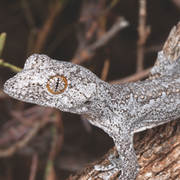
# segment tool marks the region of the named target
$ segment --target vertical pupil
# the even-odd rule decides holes
[[[59,91],[58,90],[60,80],[59,76],[56,83],[55,92]]]

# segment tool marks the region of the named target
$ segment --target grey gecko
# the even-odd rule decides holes
[[[87,69],[81,66],[66,62],[53,60],[48,57],[49,56],[35,54],[29,57],[25,62],[24,69],[12,78],[6,81],[4,88],[5,93],[16,99],[27,102],[49,107],[54,107],[59,109],[62,111],[85,115],[92,124],[102,129],[112,137],[116,146],[117,150],[119,154],[119,158],[115,158],[112,154],[109,158],[111,164],[107,166],[96,165],[94,170],[107,172],[103,179],[108,179],[113,174],[119,170],[121,173],[119,179],[126,180],[132,180],[136,178],[139,169],[136,155],[133,146],[133,134],[137,132],[157,126],[180,117],[180,74],[175,73],[180,71],[180,59],[172,62],[166,59],[166,58],[162,50],[158,55],[160,65],[155,67],[151,70],[151,74],[159,74],[160,77],[139,82],[125,84],[123,85],[111,85],[101,80],[95,75]]]

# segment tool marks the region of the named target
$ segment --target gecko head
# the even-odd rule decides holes
[[[63,111],[75,113],[79,114],[83,114],[87,113],[91,111],[95,111],[94,107],[96,102],[96,87],[99,80],[97,76],[87,69],[81,66],[66,62],[58,61],[50,59],[47,55],[42,55],[34,54],[27,59],[24,66],[23,70],[5,82],[4,86],[4,90],[7,94],[16,99],[27,102],[33,103],[39,105],[50,107],[54,107],[59,109]]]

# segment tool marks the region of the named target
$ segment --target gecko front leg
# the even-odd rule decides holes
[[[119,177],[120,180],[134,180],[138,174],[139,168],[136,155],[133,146],[133,135],[128,133],[122,133],[120,134],[112,137],[114,141],[116,148],[119,154],[119,156],[118,158],[114,155],[111,154],[108,158],[110,160],[110,164],[107,166],[96,165],[95,168],[95,170],[100,171],[108,171],[106,175],[104,176],[111,176],[118,171],[121,173]],[[102,177],[100,178],[107,179],[107,177],[106,177]]]

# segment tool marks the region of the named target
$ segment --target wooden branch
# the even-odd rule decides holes
[[[50,33],[52,26],[53,28],[53,23],[54,23],[57,16],[60,12],[62,9],[64,5],[64,2],[62,1],[55,1],[54,3],[52,2],[51,6],[50,11],[45,22],[44,23],[43,27],[42,28],[39,32],[38,35],[35,45],[33,52],[36,53],[40,53],[42,51],[43,45],[44,45],[46,40],[47,40],[48,34]]]
[[[24,148],[32,139],[39,131],[39,130],[44,128],[50,121],[54,119],[53,116],[51,119],[50,117],[53,111],[53,109],[49,108],[42,108],[43,107],[38,108],[36,105],[35,108],[31,108],[23,112],[24,115],[31,112],[32,113],[29,117],[30,122],[27,122],[28,117],[27,116],[25,120],[21,115],[17,115],[19,114],[14,112],[12,114],[15,118],[19,119],[17,120],[29,128],[28,129],[26,135],[16,142],[9,147],[5,149],[0,148],[0,158],[4,158],[12,156],[15,153],[20,149]],[[40,118],[36,115],[34,113],[39,110],[40,112],[41,110],[42,109],[44,110],[43,118]],[[10,128],[12,124],[10,122]],[[8,128],[8,125],[5,127]],[[6,142],[5,140],[4,142]]]
[[[180,55],[180,21],[177,25],[177,28],[175,25],[172,29],[167,39],[163,48],[163,51],[168,60],[173,61],[177,60]]]
[[[36,151],[33,152],[32,162],[30,170],[30,173],[29,180],[35,180],[36,179],[36,175],[38,166],[38,152]]]
[[[93,56],[95,50],[106,44],[112,37],[114,37],[116,33],[120,30],[124,28],[129,24],[123,17],[119,17],[115,22],[111,28],[101,37],[95,42],[85,48],[80,52],[76,55],[75,56],[71,61],[72,63],[79,64],[83,63],[85,61]]]
[[[180,1],[178,0],[171,0],[178,8],[179,10],[180,8]]]
[[[146,0],[139,0],[139,21],[138,30],[139,38],[137,44],[137,64],[136,71],[137,73],[142,71],[143,70],[144,52],[145,47],[144,49],[144,47],[149,34],[150,34],[150,26],[146,26],[146,18],[147,14],[146,9]]]
[[[107,82],[109,83],[112,84],[123,84],[131,82],[135,82],[142,79],[147,78],[150,73],[150,71],[152,67],[148,68],[139,72],[124,78],[111,81]]]
[[[19,140],[19,141],[8,148],[4,150],[0,150],[0,158],[9,157],[13,155],[17,150],[21,149],[27,145],[33,137],[37,134],[39,130],[43,128],[47,123],[48,122],[46,118],[45,121],[41,122],[43,121],[39,121],[38,123],[35,123],[33,128],[23,140]]]
[[[134,139],[134,147],[136,151],[136,154],[138,158],[140,169],[138,176],[135,180],[155,180],[160,179],[158,180],[172,179],[170,180],[180,179],[180,121],[176,120],[155,128],[151,129],[135,134]],[[168,59],[173,61],[178,59],[179,55],[180,23],[173,28],[164,46],[163,50],[165,54]],[[94,165],[97,164],[107,165],[110,161],[106,158],[111,154],[117,154],[115,147],[109,151],[106,155],[99,160],[90,164],[83,170],[75,175],[71,175],[68,179],[71,180],[75,180],[79,179],[88,180],[88,179],[95,180],[97,175],[99,176],[104,172],[98,172],[94,170]],[[110,180],[114,179],[118,179],[118,174],[114,174],[110,179]],[[158,62],[154,65],[158,66]]]

